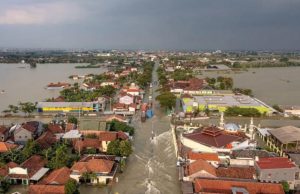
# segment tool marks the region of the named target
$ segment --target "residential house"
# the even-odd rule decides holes
[[[81,182],[83,178],[82,175],[86,173],[93,174],[96,176],[90,180],[89,181],[90,183],[95,184],[107,184],[114,179],[116,173],[118,168],[118,164],[115,162],[110,160],[104,159],[94,159],[92,158],[86,161],[81,161],[77,162],[72,166],[71,171],[70,177],[74,179],[78,182]]]
[[[235,194],[284,194],[284,192],[283,188],[281,184],[267,183],[254,182],[248,181],[225,180],[215,179],[207,179],[197,178],[194,182],[194,189],[195,193],[202,194]]]
[[[7,178],[7,177],[9,173],[9,168],[14,168],[18,166],[19,165],[13,162],[10,162],[0,167],[0,177],[4,178],[2,180],[8,179]],[[1,179],[0,181],[1,183]]]
[[[56,137],[52,132],[48,131],[47,131],[41,135],[36,141],[38,145],[39,145],[41,149],[47,149],[49,148],[58,141]]]
[[[82,139],[79,139],[74,141],[73,146],[76,151],[80,154],[85,151],[91,149],[95,149],[96,151],[100,151],[101,149],[101,141],[100,143],[99,139],[86,138]]]
[[[121,95],[119,98],[119,103],[129,105],[133,103],[134,103],[134,96],[130,94],[124,93],[126,94]]]
[[[127,140],[129,138],[128,135],[121,131],[117,131],[119,132],[103,132],[99,133],[99,139],[101,143],[101,148],[102,150],[100,151],[106,152],[107,150],[108,144],[113,141],[118,140],[116,139]]]
[[[45,194],[43,193],[64,194],[65,192],[65,185],[70,178],[71,171],[70,169],[66,167],[62,167],[62,168],[54,170],[47,176],[41,180],[41,181],[34,185],[30,185],[29,188],[29,194]]]
[[[14,141],[19,144],[26,144],[27,141],[31,139],[34,139],[41,135],[43,132],[43,130],[42,123],[35,121],[29,121],[31,122],[27,122],[21,125],[17,125],[13,127],[14,129]]]
[[[279,157],[273,157],[269,158],[257,158],[257,161],[255,161],[255,167],[257,171],[258,177],[258,179],[262,182],[274,182],[279,183],[282,181],[287,181],[290,187],[290,189],[293,189],[299,186],[300,186],[300,178],[299,173],[300,171],[298,166],[287,158]]]
[[[5,153],[13,150],[17,148],[19,146],[17,145],[12,143],[6,142],[0,142],[0,153]]]
[[[197,160],[188,165],[184,170],[184,175],[183,180],[186,181],[192,181],[196,178],[199,177],[212,178],[216,178],[217,176],[215,167],[211,165],[206,161],[201,159],[200,159],[198,160]]]
[[[42,157],[42,156],[37,155],[33,155],[19,166],[13,167],[14,168],[9,168],[9,173],[8,177],[10,181],[11,184],[21,184],[28,185],[30,181],[31,182],[38,182],[49,170],[49,168],[44,168],[45,164],[46,166],[46,162]]]
[[[9,128],[4,126],[0,126],[0,141],[4,142],[5,141],[8,139],[9,135]]]
[[[187,158],[191,163],[193,162],[201,159],[206,161],[212,165],[216,167],[219,165],[220,161],[219,157],[217,153],[199,153],[191,151],[190,150],[187,154]]]
[[[48,127],[48,131],[55,135],[56,139],[61,139],[63,136],[65,132],[65,131],[61,125],[57,124],[49,124]]]

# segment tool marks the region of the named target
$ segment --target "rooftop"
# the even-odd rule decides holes
[[[48,185],[49,184],[64,185],[69,180],[71,171],[70,169],[66,167],[61,167],[63,168],[57,169],[51,172],[48,176],[43,179],[42,180],[39,184],[44,184]]]
[[[256,161],[257,166],[261,169],[270,169],[287,168],[294,168],[297,166],[294,163],[287,158],[281,157],[272,157],[270,158],[259,158],[259,161]]]
[[[300,141],[300,128],[299,128],[292,126],[287,126],[279,128],[275,129],[272,129],[268,131],[269,133],[278,139],[281,143],[285,144],[296,141]]]
[[[225,133],[224,131],[216,127],[209,127],[200,132],[196,132],[188,134],[184,134],[183,136],[196,142],[209,146],[216,147],[220,148],[225,146],[235,141],[238,141],[242,139],[242,137],[237,136],[230,134]]]
[[[188,159],[195,160],[204,159],[202,160],[211,161],[220,161],[219,156],[218,158],[218,154],[214,153],[198,153],[190,151],[189,153],[188,151],[188,156],[187,154]]]
[[[250,193],[248,194],[284,194],[284,192],[281,184],[267,183],[256,182],[242,181],[236,181],[213,179],[202,179],[198,178],[200,179],[196,179],[194,183],[195,191],[197,193],[201,192],[202,193],[226,194],[233,193],[232,190],[238,188],[244,189]]]

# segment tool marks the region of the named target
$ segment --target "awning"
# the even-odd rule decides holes
[[[49,170],[49,168],[42,168],[34,174],[30,179],[31,180],[35,181],[39,181]]]

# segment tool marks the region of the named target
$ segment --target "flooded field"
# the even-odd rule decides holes
[[[207,77],[228,76],[234,78],[234,87],[252,89],[255,96],[259,99],[271,105],[277,104],[282,105],[300,105],[300,67],[281,67],[277,68],[256,68],[248,69],[248,71],[239,73],[233,73],[235,72],[228,73],[206,72],[198,77]]]
[[[7,108],[8,104],[12,104],[16,105],[19,101],[23,102],[28,101],[34,102],[46,99],[47,98],[55,97],[59,94],[59,90],[49,90],[45,89],[46,85],[52,82],[63,82],[74,83],[74,81],[68,78],[71,75],[83,75],[91,73],[99,74],[105,71],[105,68],[89,69],[78,69],[74,68],[79,64],[38,64],[36,68],[32,69],[27,66],[23,64],[0,64],[0,112]]]

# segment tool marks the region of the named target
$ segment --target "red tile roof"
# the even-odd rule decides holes
[[[20,166],[23,168],[27,168],[29,177],[31,177],[39,170],[45,166],[47,162],[42,158],[43,157],[38,155],[34,155],[32,156],[21,164]]]
[[[101,141],[100,143],[99,139],[86,138],[83,140],[75,140],[74,147],[74,149],[78,151],[82,151],[84,149],[88,148],[92,148],[99,149],[101,146]]]
[[[234,181],[215,179],[201,179],[199,178],[194,181],[195,192],[198,193],[215,193],[230,194],[232,193],[232,189],[233,187],[238,188],[242,188],[246,189],[249,193],[250,194],[284,194],[284,192],[281,184],[266,183],[243,181]]]
[[[4,126],[0,126],[0,133],[3,134],[7,132],[8,130],[9,132],[9,128]]]
[[[13,162],[10,162],[6,164],[0,168],[0,176],[4,177],[8,175],[9,171],[9,168],[13,168],[18,166],[19,165]]]
[[[37,185],[30,185],[29,188],[28,193],[31,194],[63,194],[65,193],[65,189],[64,185],[41,185],[35,184]]]
[[[227,178],[245,179],[253,179],[255,177],[256,173],[255,168],[253,167],[230,167],[226,168],[224,167],[220,167],[216,169],[216,172],[218,177]]]
[[[57,169],[53,171],[46,177],[41,181],[38,183],[41,184],[49,185],[53,184],[58,185],[62,185],[66,184],[66,183],[70,178],[71,171],[70,169],[66,167],[61,167],[63,168]]]
[[[76,171],[77,171],[80,173],[88,172],[103,173],[110,173],[112,170],[115,162],[110,160],[100,159],[92,159],[86,162],[77,162],[72,166],[71,170]]]
[[[56,124],[49,124],[48,126],[48,130],[53,133],[55,134],[56,133],[64,133],[64,131],[62,127],[60,125]]]
[[[257,166],[261,169],[269,169],[286,168],[293,168],[297,166],[291,161],[287,158],[279,157],[270,157],[268,158],[260,158],[259,161],[256,162]]]
[[[214,153],[198,153],[191,151],[189,151],[187,155],[188,159],[193,160],[197,160],[202,159],[208,161],[215,161],[219,162],[220,160],[218,156],[218,154]]]
[[[52,132],[48,131],[44,133],[36,140],[36,141],[42,149],[46,149],[50,147],[58,141],[56,138],[56,137]]]
[[[205,128],[204,130],[200,132],[196,132],[188,134],[184,134],[183,136],[185,137],[201,144],[208,145],[206,146],[218,147],[218,148],[226,146],[231,143],[242,139],[242,137],[237,136],[225,133],[224,131],[216,127],[207,127],[209,128]]]
[[[194,162],[187,166],[186,170],[186,174],[188,175],[192,175],[200,171],[205,171],[214,176],[217,176],[215,167],[214,167],[207,162],[207,161],[201,159],[199,160],[198,160]]]
[[[66,133],[67,132],[76,128],[76,125],[72,123],[67,123],[65,129]]]
[[[113,141],[117,139],[117,133],[115,132],[103,132],[99,134],[99,140],[102,141]]]
[[[0,142],[0,153],[4,153],[14,149],[18,147],[18,145],[5,142]]]

